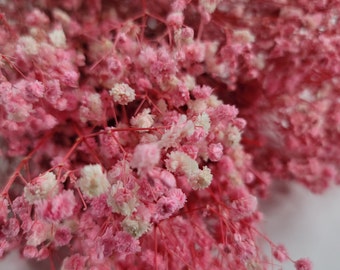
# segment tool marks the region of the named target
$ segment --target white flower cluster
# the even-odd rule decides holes
[[[206,166],[203,167],[203,169],[199,169],[198,162],[190,157],[190,156],[183,152],[177,151],[172,151],[168,157],[167,163],[166,165],[168,170],[172,172],[176,172],[184,174],[188,179],[191,185],[194,190],[198,189],[202,189],[208,187],[212,180],[212,175],[210,169]]]
[[[138,238],[148,231],[148,230],[150,227],[150,223],[146,222],[146,221],[130,219],[132,218],[128,217],[123,220],[122,225],[123,229],[131,235],[136,238]]]
[[[132,126],[134,126],[140,128],[151,128],[154,123],[154,118],[155,116],[151,114],[151,110],[148,108],[146,109],[145,109],[134,117],[132,117],[130,122]]]
[[[58,48],[62,48],[66,46],[66,37],[64,31],[61,29],[55,29],[49,33],[49,37],[53,45]]]
[[[131,192],[130,196],[124,196],[124,198],[118,198],[118,200],[117,201],[117,197],[119,197],[119,193],[123,192],[127,195],[126,193],[127,189],[125,188],[123,182],[119,180],[116,184],[112,185],[109,196],[107,200],[108,205],[112,208],[112,212],[121,214],[125,216],[130,216],[136,209],[137,203],[138,205],[138,200],[134,190],[128,191]]]
[[[108,180],[107,179],[106,174],[102,172],[102,167],[99,163],[94,165],[87,165],[82,168],[81,173],[81,178],[79,179],[77,184],[83,194],[90,198],[96,197],[108,191],[110,184]]]
[[[55,174],[51,172],[48,172],[44,174],[35,178],[32,182],[27,184],[24,189],[24,196],[27,201],[31,204],[41,200],[54,197],[58,192],[59,191],[58,186],[58,182],[57,182]]]
[[[87,95],[85,104],[81,105],[79,109],[79,113],[80,119],[83,123],[86,123],[86,121],[100,121],[104,114],[102,101],[101,100],[100,94],[96,93],[92,93]]]
[[[165,148],[167,149],[168,148],[177,146],[179,141],[183,138],[191,136],[194,132],[195,130],[195,126],[192,120],[187,120],[187,118],[185,115],[181,115],[177,123],[172,125],[170,129],[165,132],[162,136],[160,142],[160,146]]]
[[[128,84],[122,83],[118,83],[114,85],[114,86],[109,92],[109,93],[113,98],[114,101],[121,105],[126,105],[131,102],[135,100],[135,90],[131,88]]]

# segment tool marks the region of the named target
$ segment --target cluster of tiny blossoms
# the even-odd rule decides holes
[[[0,155],[6,162],[7,175],[0,196],[0,256],[18,247],[25,259],[51,260],[51,266],[65,270],[100,269],[270,269],[284,261],[291,260],[297,270],[311,270],[309,259],[292,260],[283,246],[274,244],[255,228],[263,217],[257,208],[257,199],[267,194],[271,180],[292,179],[302,183],[315,192],[321,192],[331,184],[339,182],[340,149],[336,146],[340,138],[340,108],[339,1],[293,0],[260,1],[256,0],[137,0],[115,1],[87,0],[56,0],[20,1],[0,0]],[[258,238],[264,238],[270,245],[275,262],[263,254],[258,244]]]

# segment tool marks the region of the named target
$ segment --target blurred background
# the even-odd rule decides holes
[[[339,263],[340,252],[340,187],[332,187],[323,194],[319,195],[313,194],[303,187],[294,183],[288,183],[276,187],[276,189],[271,198],[261,204],[262,209],[265,214],[265,220],[262,225],[262,229],[275,244],[284,244],[289,252],[290,257],[294,260],[307,257],[313,261],[313,270],[336,269],[340,269],[340,261]],[[282,267],[283,270],[292,270],[296,268],[290,263],[285,263]],[[281,269],[278,267],[273,267],[273,269]]]

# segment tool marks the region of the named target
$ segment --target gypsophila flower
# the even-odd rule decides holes
[[[57,228],[53,236],[53,240],[55,245],[58,246],[64,246],[68,244],[72,238],[71,230],[67,227],[65,226],[61,226]]]
[[[51,239],[52,235],[52,225],[46,222],[42,221],[35,221],[32,225],[30,233],[28,236],[27,241],[27,245],[36,247],[45,241]]]
[[[122,225],[123,229],[134,237],[137,238],[141,237],[141,236],[149,230],[150,226],[151,225],[147,222],[140,220],[134,220],[128,217],[127,217],[123,220]]]
[[[199,174],[199,168],[197,162],[185,153],[177,151],[172,151],[168,157],[167,164],[167,169],[171,171],[172,172],[179,172],[185,174],[188,178],[192,178]]]
[[[199,189],[203,189],[209,186],[211,183],[213,179],[213,177],[211,173],[211,170],[206,166],[204,166],[202,170],[200,170],[194,175],[189,178],[191,185],[194,190]]]
[[[275,247],[272,252],[275,259],[279,261],[280,262],[286,261],[288,258],[288,253],[286,249],[283,245],[279,245]]]
[[[156,222],[157,221],[158,221],[168,218],[175,212],[180,209],[184,206],[186,200],[186,196],[185,195],[182,191],[181,189],[170,189],[166,194],[157,201],[156,208],[156,214],[154,218]]]
[[[82,122],[91,121],[101,121],[104,114],[103,106],[100,95],[97,93],[91,93],[85,97],[85,101],[83,105],[79,108],[79,115],[80,119]]]
[[[68,257],[65,258],[61,267],[61,270],[80,270],[85,268],[85,264],[87,260],[87,258],[86,256],[82,256],[79,254],[73,254],[72,256]]]
[[[140,144],[135,148],[132,160],[130,164],[132,168],[137,168],[139,173],[145,170],[151,169],[159,162],[160,158],[160,151],[159,147],[157,143],[150,143],[148,144]]]
[[[303,258],[301,259],[300,259],[295,262],[295,266],[296,270],[311,270],[312,268],[312,264],[309,259]]]
[[[49,38],[54,46],[57,47],[64,47],[66,44],[66,37],[62,29],[55,29],[49,33]]]
[[[210,144],[208,149],[209,155],[209,159],[212,161],[219,161],[221,158],[223,154],[223,145],[220,143],[216,143],[218,144]]]
[[[138,240],[134,238],[129,234],[125,232],[118,232],[114,237],[114,248],[118,253],[127,255],[128,254],[136,253],[137,252],[141,249],[139,244],[139,240]]]
[[[52,172],[48,172],[32,180],[32,182],[25,186],[24,191],[24,196],[27,201],[32,204],[37,201],[49,198],[51,198],[58,194],[59,190],[58,183],[55,174]]]
[[[18,247],[25,259],[50,260],[52,269],[57,258],[62,270],[159,269],[267,269],[272,263],[258,244],[261,237],[268,242],[278,264],[286,260],[295,263],[296,269],[312,269],[308,259],[292,260],[283,245],[276,245],[256,229],[263,218],[258,206],[258,199],[273,192],[269,185],[279,180],[289,179],[303,184],[315,193],[320,193],[335,183],[340,183],[340,152],[337,146],[340,139],[340,105],[338,88],[340,71],[339,30],[336,16],[340,11],[340,1],[268,1],[264,4],[258,1],[206,0],[145,1],[131,0],[128,5],[123,1],[11,1],[1,0],[0,6],[0,170],[5,181],[0,198],[0,258]]]
[[[73,191],[68,190],[60,193],[51,199],[48,200],[46,199],[36,203],[36,210],[38,215],[43,219],[47,221],[54,222],[58,222],[69,217],[73,215],[73,212],[76,206],[76,200]]]
[[[251,194],[247,194],[245,191],[241,190],[237,190],[232,194],[231,195],[231,207],[230,211],[232,212],[235,219],[239,219],[247,217],[252,214],[254,213],[257,208],[257,198]]]
[[[136,196],[136,188],[132,189],[132,190],[125,187],[124,186],[123,182],[119,181],[116,184],[112,185],[111,189],[108,196],[107,202],[108,204],[111,208],[113,213],[119,213],[125,216],[128,216],[132,214],[135,210],[138,203],[138,200]]]
[[[90,198],[97,197],[106,192],[109,190],[110,185],[108,181],[105,173],[103,173],[102,168],[100,164],[95,164],[93,165],[88,165],[84,166],[81,170],[81,177],[78,181],[77,184],[82,192],[87,196]]]
[[[211,125],[209,115],[207,113],[203,112],[202,114],[198,115],[198,116],[195,121],[195,125],[198,126],[204,127],[203,128],[206,133],[207,132],[209,131]]]
[[[150,109],[146,108],[148,109],[145,109],[140,113],[136,115],[137,116],[131,118],[131,125],[135,126],[139,128],[151,128],[154,123],[154,117],[151,113]]]
[[[18,43],[18,49],[21,49],[25,51],[23,52],[29,55],[36,55],[38,52],[38,48],[39,46],[37,42],[33,37],[29,36],[23,36],[19,38]]]
[[[128,85],[124,83],[118,83],[114,85],[114,86],[109,92],[111,96],[112,96],[114,101],[121,105],[126,105],[131,102],[135,100],[135,91]]]

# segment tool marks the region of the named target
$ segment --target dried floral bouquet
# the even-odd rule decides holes
[[[313,267],[308,259],[292,260],[283,245],[273,243],[256,228],[264,216],[258,209],[258,199],[269,195],[271,181],[291,180],[300,182],[315,193],[320,193],[332,184],[340,182],[340,87],[340,52],[339,23],[340,1],[320,0],[63,0],[0,0],[0,137],[3,187],[0,196],[0,256],[19,248],[25,259],[50,260],[51,269],[60,268],[64,270],[104,269],[189,269],[194,270],[217,269],[279,269],[283,261],[290,260],[297,270],[309,270]],[[266,257],[259,244],[259,239],[266,239],[273,254]]]

